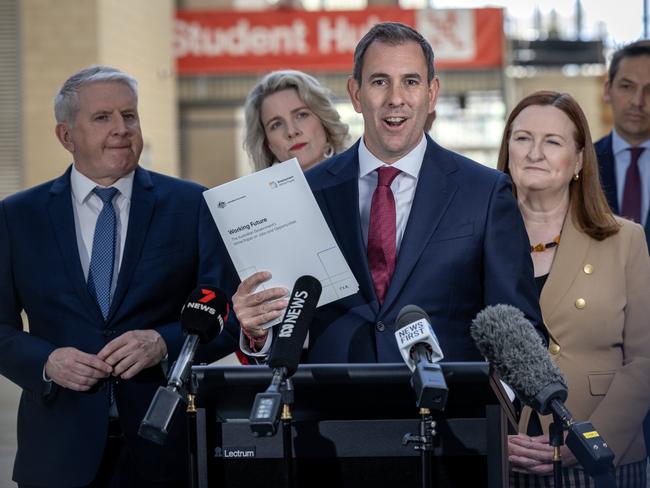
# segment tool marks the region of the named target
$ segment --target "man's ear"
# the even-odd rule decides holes
[[[66,123],[58,123],[55,128],[55,133],[58,139],[65,149],[69,151],[70,153],[74,153],[74,145],[70,128]]]
[[[612,87],[610,81],[608,80],[610,79],[606,80],[604,84],[604,88],[602,100],[606,103],[611,103],[611,97],[610,92]]]
[[[347,81],[347,90],[352,104],[354,108],[357,113],[362,113],[360,100],[359,95],[360,85],[354,77],[350,76]]]
[[[429,86],[429,108],[428,113],[431,114],[434,112],[436,105],[438,96],[440,89],[440,85],[439,78],[435,75]]]

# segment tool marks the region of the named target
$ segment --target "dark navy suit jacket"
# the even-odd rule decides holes
[[[615,160],[612,143],[612,135],[611,133],[596,142],[594,146],[598,160],[600,171],[601,184],[611,209],[616,215],[620,215],[620,211],[618,203],[618,199],[616,181]],[[650,214],[649,214],[644,228],[649,247],[650,247]]]
[[[602,138],[594,144],[600,170],[601,183],[611,209],[615,214],[620,215],[620,210],[618,204],[615,165],[615,157],[613,152],[612,137],[612,133]],[[650,457],[650,411],[644,422],[644,432],[646,444],[646,449]],[[650,247],[650,214],[649,214],[644,228],[649,249]]]
[[[402,362],[394,335],[394,323],[401,308],[410,304],[418,305],[429,314],[447,361],[482,360],[469,334],[471,320],[487,305],[505,303],[520,308],[543,336],[547,337],[541,317],[529,251],[529,241],[507,176],[442,148],[427,136],[427,145],[407,226],[401,242],[395,271],[383,305],[378,304],[370,274],[362,235],[359,212],[358,181],[359,175],[358,144],[309,171],[306,176],[320,207],[360,286],[358,293],[319,308],[311,327],[307,361],[313,362]]]
[[[106,323],[95,301],[88,292],[79,258],[70,188],[70,170],[57,179],[9,197],[0,203],[0,373],[23,388],[18,415],[18,449],[14,470],[14,480],[30,485],[67,486],[86,485],[92,480],[99,466],[107,434],[109,399],[105,381],[86,393],[75,392],[42,380],[43,366],[54,348],[69,346],[96,354],[107,342],[129,330],[154,328],[167,343],[170,365],[181,349],[183,338],[178,321],[183,302],[198,283],[219,284],[226,265],[217,251],[222,245],[203,199],[201,186],[137,168],[135,173],[125,247],[115,293]],[[164,449],[137,436],[136,432],[157,387],[165,381],[162,368],[158,365],[143,371],[131,380],[118,382],[116,389],[116,401],[129,449],[143,475],[148,479],[161,480],[183,477],[186,467],[186,452],[181,418],[177,420]],[[232,334],[221,334],[212,346],[215,357],[233,351],[237,344]],[[27,313],[29,333],[23,330],[21,311]]]

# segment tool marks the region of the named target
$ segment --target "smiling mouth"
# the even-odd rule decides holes
[[[387,117],[383,119],[383,122],[391,128],[399,128],[399,127],[403,126],[407,119],[406,117],[394,116],[392,117]]]

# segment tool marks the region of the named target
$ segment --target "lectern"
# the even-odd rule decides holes
[[[293,379],[295,394],[293,408],[292,441],[296,484],[300,487],[420,487],[420,453],[404,441],[409,435],[418,433],[420,417],[413,391],[409,383],[411,374],[404,364],[312,364],[300,366]],[[197,405],[193,452],[196,459],[194,487],[282,487],[282,435],[260,438],[253,436],[248,421],[255,395],[266,389],[271,379],[271,370],[265,366],[193,366],[192,373],[196,388]],[[450,392],[444,412],[433,412],[435,432],[431,466],[435,486],[500,488],[508,486],[507,449],[506,435],[509,423],[516,426],[511,404],[488,363],[440,363]]]

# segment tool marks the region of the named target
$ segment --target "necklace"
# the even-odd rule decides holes
[[[560,239],[560,234],[558,234],[558,235],[554,237],[552,241],[545,243],[539,243],[533,246],[531,244],[530,249],[530,253],[537,252],[543,252],[547,250],[555,247],[559,245]]]

